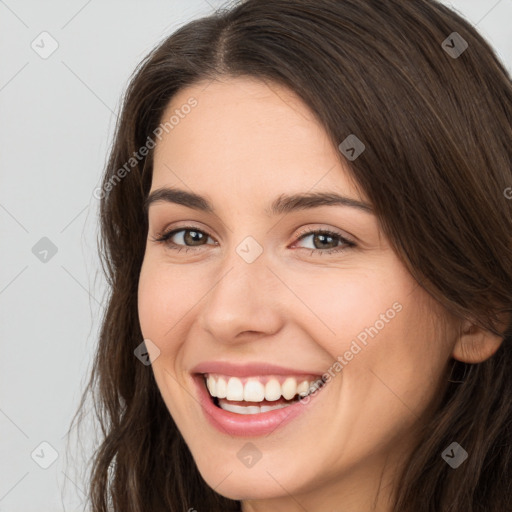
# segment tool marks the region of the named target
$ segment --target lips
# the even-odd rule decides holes
[[[300,403],[303,398],[313,394],[315,399],[318,393],[313,393],[324,385],[321,376],[314,372],[286,368],[273,365],[253,363],[244,365],[235,365],[225,362],[212,362],[198,364],[193,370],[194,380],[198,389],[199,399],[208,421],[220,431],[233,435],[252,436],[272,433],[277,427],[285,424],[310,408]]]

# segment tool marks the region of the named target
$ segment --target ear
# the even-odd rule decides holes
[[[460,332],[452,353],[452,357],[457,360],[466,363],[474,364],[483,362],[495,354],[501,345],[504,338],[482,328],[469,320],[464,320],[460,327]]]

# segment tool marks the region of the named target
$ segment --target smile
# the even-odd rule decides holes
[[[313,373],[302,373],[267,365],[257,365],[235,366],[227,363],[199,365],[196,369],[209,371],[194,372],[193,377],[198,391],[199,399],[207,421],[222,433],[239,436],[254,436],[267,435],[310,409],[310,402],[316,401],[320,389],[325,385],[320,376]]]
[[[258,414],[287,407],[304,398],[324,384],[321,379],[312,377],[308,379],[292,377],[276,376],[267,376],[244,378],[210,374],[205,376],[206,385],[211,397],[214,399],[214,403],[224,410],[239,414]]]

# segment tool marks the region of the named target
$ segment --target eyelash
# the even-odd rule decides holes
[[[357,246],[354,242],[333,231],[325,229],[309,229],[295,237],[297,242],[313,234],[317,234],[326,235],[335,239],[344,244],[344,246],[328,249],[316,249],[300,248],[311,251],[311,255],[319,253],[320,255],[326,253],[328,254],[339,253],[349,248]],[[176,244],[169,241],[174,235],[182,231],[194,231],[212,238],[208,233],[193,226],[182,226],[182,227],[165,232],[151,238],[154,242],[166,244],[169,249],[179,251],[186,249],[186,252],[193,250],[200,249],[200,246],[194,247]]]

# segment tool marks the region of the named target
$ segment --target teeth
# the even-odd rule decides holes
[[[210,375],[209,375],[207,379],[207,387],[209,391],[212,396],[218,396],[216,391],[217,387],[215,379]]]
[[[277,379],[270,379],[265,386],[265,399],[269,401],[273,401],[278,400],[281,396],[281,386]]]
[[[285,399],[288,400],[292,399],[295,395],[297,390],[297,382],[295,378],[291,377],[286,379],[282,386],[282,394]]]
[[[244,387],[240,379],[231,376],[227,384],[226,397],[227,400],[236,401],[242,401],[244,398]]]
[[[223,401],[219,401],[219,406],[224,410],[235,413],[245,415],[257,414],[286,407],[289,405],[287,404],[278,404],[271,406],[256,406],[258,405],[250,406],[243,406],[227,403]]]
[[[207,387],[211,396],[232,401],[261,402],[264,400],[271,401],[276,401],[282,397],[287,400],[291,400],[297,395],[304,397],[316,388],[315,384],[316,380],[302,380],[298,385],[295,377],[287,377],[281,385],[276,377],[270,378],[265,384],[258,378],[250,378],[246,380],[245,385],[238,377],[227,377],[208,375],[206,382]],[[248,406],[235,406],[238,407],[244,407],[244,411]],[[233,403],[228,405],[234,407]]]
[[[227,384],[225,379],[221,377],[216,382],[216,387],[215,392],[217,393],[212,395],[212,396],[216,396],[219,398],[226,398],[227,388]]]
[[[297,387],[297,394],[299,394],[299,396],[303,397],[307,395],[309,391],[310,385],[307,380],[302,382]],[[217,393],[218,391],[218,383],[217,385]]]
[[[257,402],[261,402],[265,397],[265,388],[262,383],[256,380],[249,380],[244,387],[243,395],[244,397],[244,401]]]

